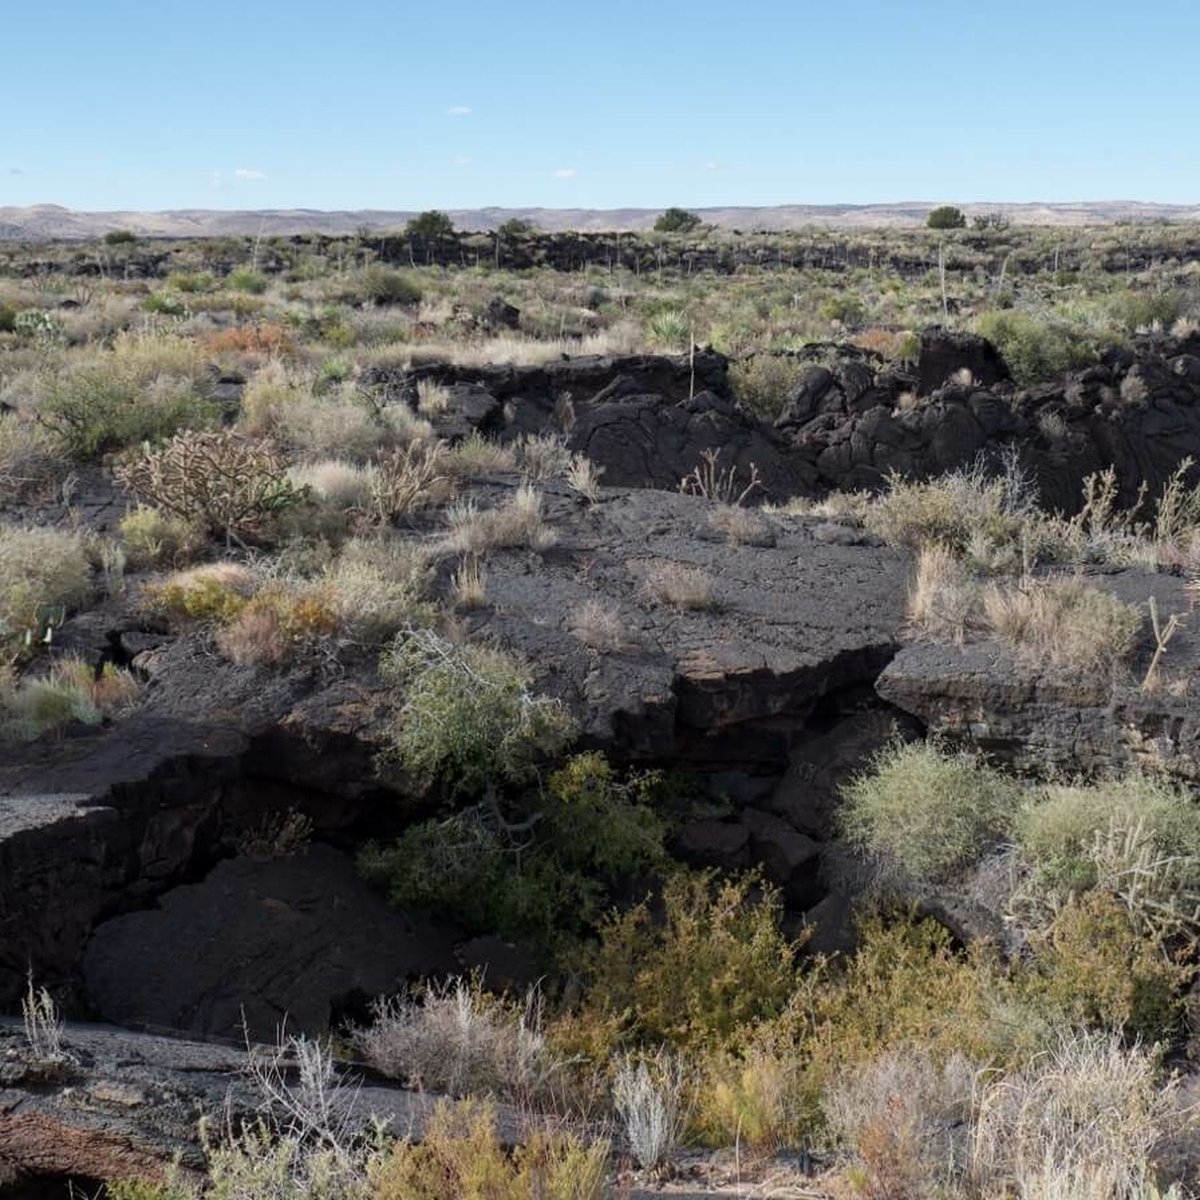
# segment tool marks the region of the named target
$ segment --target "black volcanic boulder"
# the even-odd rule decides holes
[[[918,368],[920,394],[926,395],[950,381],[962,370],[971,373],[969,382],[986,387],[1010,380],[1010,373],[1000,354],[989,341],[976,335],[954,331],[936,326],[921,332]]]
[[[158,908],[117,917],[98,927],[83,958],[88,1001],[100,1016],[117,1024],[155,1026],[196,1034],[241,1038],[244,1023],[253,1038],[272,1039],[284,1017],[293,1032],[322,1032],[343,1005],[361,1005],[370,997],[397,992],[414,978],[457,971],[452,937],[426,920],[411,918],[394,908],[358,877],[349,857],[316,844],[300,855],[267,859],[241,857],[221,862],[202,882],[178,887],[161,896]]]
[[[704,452],[717,452],[719,470],[733,470],[743,486],[750,482],[752,468],[757,468],[760,484],[751,502],[810,494],[816,474],[801,456],[794,454],[785,439],[755,417],[711,392],[698,393],[694,398],[672,403],[660,394],[638,393],[632,379],[617,380],[595,401],[576,409],[576,421],[569,435],[570,447],[583,453],[604,470],[603,485],[677,490],[681,480],[701,464]]]

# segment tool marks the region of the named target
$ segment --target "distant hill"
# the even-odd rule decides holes
[[[90,239],[115,229],[128,229],[142,236],[181,237],[304,233],[351,234],[364,227],[373,231],[398,230],[416,213],[412,211],[363,210],[329,211],[306,209],[226,210],[187,209],[158,212],[81,212],[50,204],[27,207],[0,207],[0,240]],[[838,228],[921,227],[935,202],[911,202],[896,204],[695,208],[704,221],[724,229],[775,231],[808,227]],[[1000,213],[1016,225],[1074,226],[1123,222],[1200,221],[1200,205],[1186,206],[1120,201],[1010,204],[964,203],[959,205],[968,216]],[[458,229],[491,230],[514,217],[545,231],[624,231],[649,229],[662,210],[641,208],[610,209],[485,208],[447,211]]]

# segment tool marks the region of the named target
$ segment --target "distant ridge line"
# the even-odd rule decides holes
[[[185,209],[158,212],[136,211],[86,212],[45,204],[26,207],[0,207],[0,240],[91,239],[115,229],[126,229],[145,237],[197,237],[231,235],[352,234],[364,228],[374,232],[399,231],[416,210],[321,210],[304,208],[248,210]],[[784,205],[767,207],[694,207],[705,223],[729,230],[773,232],[806,229],[920,228],[937,201],[908,201],[885,204]],[[1020,203],[959,202],[958,206],[970,217],[997,213],[1014,224],[1068,227],[1136,222],[1200,222],[1200,205],[1172,205],[1133,201],[1090,201],[1086,202]],[[445,210],[458,229],[488,231],[515,217],[547,232],[612,232],[643,231],[651,228],[662,208],[572,209],[486,207]]]

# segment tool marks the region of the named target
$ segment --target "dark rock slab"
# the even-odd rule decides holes
[[[106,1020],[129,1026],[155,1026],[203,1036],[238,1037],[244,1025],[255,1040],[270,1039],[283,1023],[294,1032],[322,1033],[347,1000],[395,994],[414,979],[456,971],[452,933],[394,909],[356,874],[352,859],[316,844],[300,855],[270,859],[238,858],[220,863],[203,882],[176,888],[162,895],[156,908],[119,917],[99,925],[87,948],[83,964],[87,996],[94,1010]]]

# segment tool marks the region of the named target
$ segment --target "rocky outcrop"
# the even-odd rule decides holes
[[[1163,772],[1191,783],[1200,782],[1200,696],[1194,686],[1200,661],[1200,637],[1187,621],[1170,643],[1162,663],[1159,686],[1147,692],[1140,687],[1153,646],[1148,636],[1137,659],[1114,678],[1068,672],[1030,661],[1016,659],[996,641],[971,642],[961,646],[920,642],[904,647],[883,672],[877,687],[883,699],[918,718],[938,737],[976,747],[1019,772],[1036,775],[1119,774],[1135,768]],[[1190,614],[1193,602],[1182,580],[1169,575],[1123,572],[1092,579],[1130,604],[1144,604],[1154,595],[1164,624],[1172,613]]]
[[[314,845],[298,853],[267,859],[250,856],[223,861],[201,882],[167,891],[154,909],[127,914],[100,925],[89,943],[83,965],[88,1007],[108,1021],[131,1027],[152,1026],[235,1039],[245,1030],[253,1039],[270,1040],[285,1017],[290,1031],[316,1035],[338,1025],[351,1005],[365,1009],[368,998],[399,993],[415,980],[455,973],[460,967],[450,948],[457,939],[452,932],[396,910],[358,877],[351,859],[326,846]],[[179,971],[180,950],[186,947],[187,971]]]
[[[771,517],[773,546],[734,545],[708,522],[718,505],[672,492],[606,490],[600,503],[588,507],[560,483],[545,485],[546,516],[559,538],[549,552],[496,551],[489,557],[487,606],[462,618],[468,635],[496,639],[522,653],[538,672],[538,687],[561,697],[579,717],[582,747],[601,747],[619,760],[684,765],[714,775],[739,808],[761,809],[809,839],[821,833],[821,820],[805,816],[805,787],[795,773],[787,802],[772,809],[772,797],[811,721],[829,727],[853,712],[893,653],[902,612],[904,565],[898,556],[856,531],[801,518]],[[288,670],[237,667],[212,653],[203,633],[175,637],[139,626],[137,616],[108,609],[105,629],[89,614],[85,644],[119,655],[149,680],[140,708],[113,726],[83,728],[15,750],[0,767],[0,1004],[13,1004],[30,966],[65,999],[84,1000],[78,971],[95,927],[142,930],[142,912],[159,900],[161,929],[174,929],[175,889],[207,875],[265,815],[294,808],[311,819],[318,841],[353,843],[411,820],[412,783],[377,760],[394,702],[375,674],[373,657],[345,647],[335,666],[325,657],[302,659]],[[807,904],[812,894],[812,860],[783,826],[759,822],[753,852],[777,864],[779,879]],[[250,973],[273,952],[283,917],[260,897],[243,908],[259,914],[244,935]],[[677,568],[699,572],[710,581],[710,601],[686,610],[664,598],[660,576]],[[315,922],[318,937],[337,937],[301,892],[290,893],[288,920]],[[615,620],[620,644],[597,643],[588,626],[588,605]],[[329,980],[312,997],[314,1020],[345,992],[345,981]],[[114,1015],[134,1012],[134,1001],[115,1000],[94,972],[94,993]],[[483,504],[502,501],[516,483],[480,484],[475,493]],[[112,953],[114,980],[141,932]],[[215,879],[239,877],[232,862]],[[60,633],[66,645],[75,634],[70,622]],[[230,979],[223,1006],[240,987]],[[448,564],[437,586],[447,588]]]

